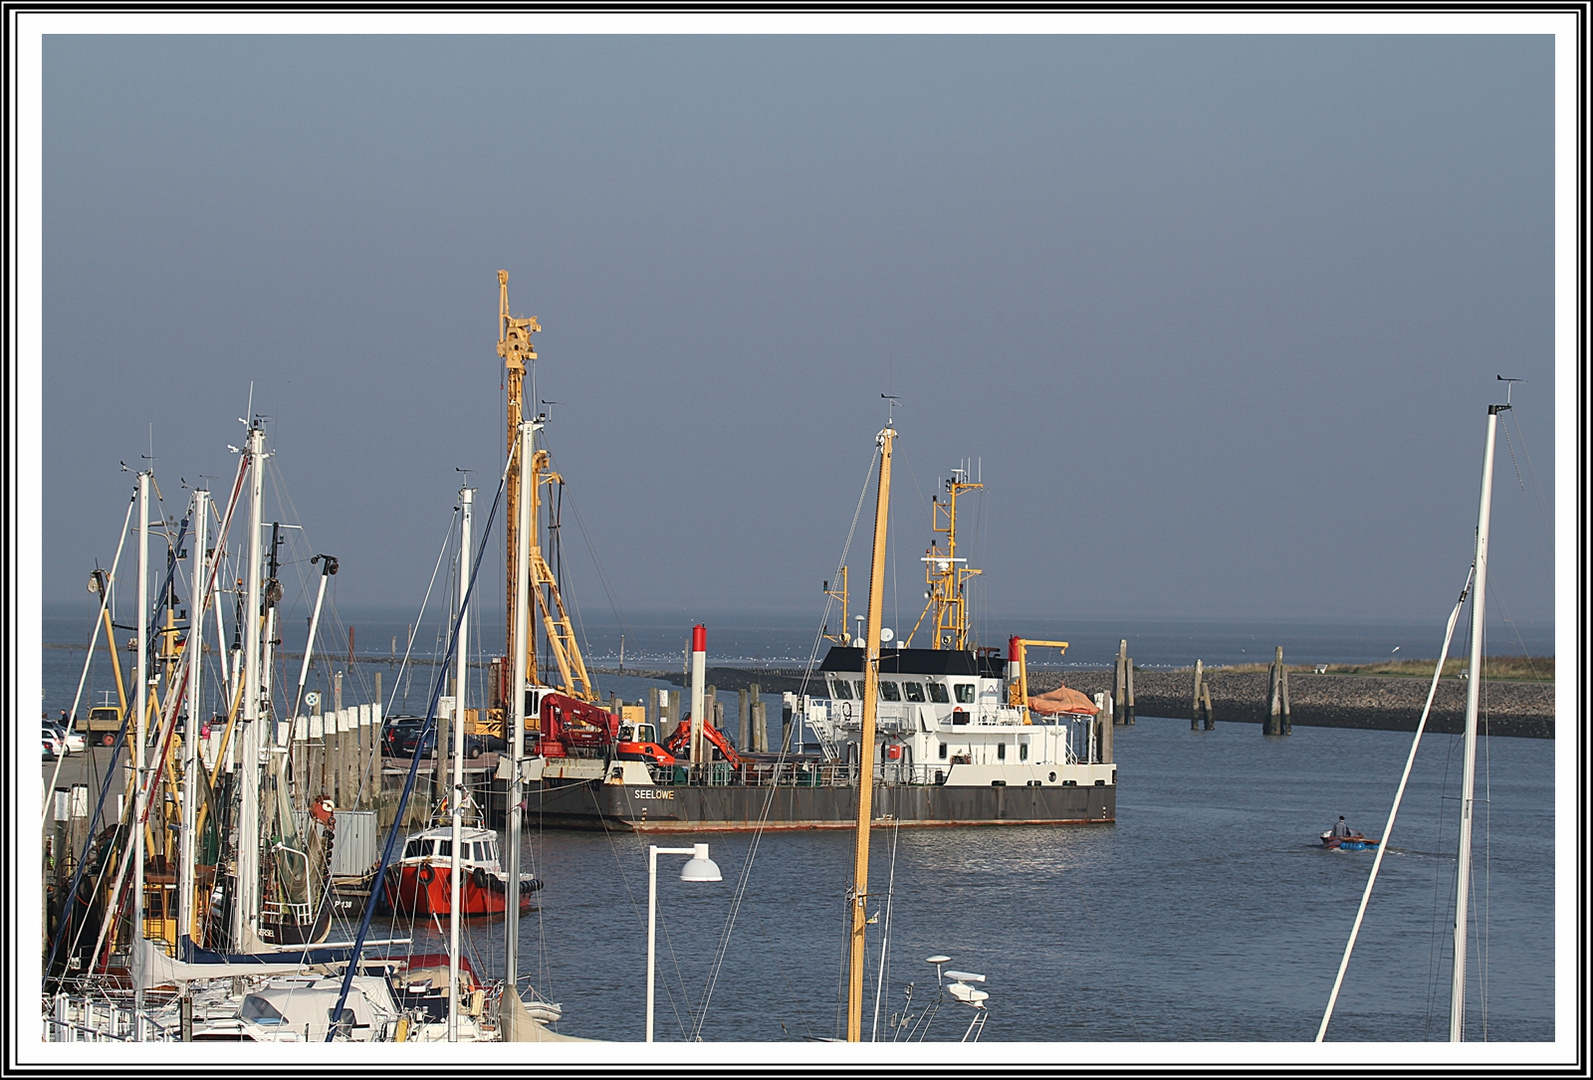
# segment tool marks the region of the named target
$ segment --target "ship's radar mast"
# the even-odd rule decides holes
[[[983,572],[969,567],[966,559],[957,555],[957,499],[962,493],[983,488],[982,483],[968,480],[969,470],[959,466],[945,483],[946,499],[932,498],[932,531],[946,535],[945,550],[936,539],[922,558],[926,574],[926,607],[906,640],[909,645],[927,619],[932,637],[929,645],[931,649],[967,650],[968,646],[968,619],[965,590],[966,580]]]

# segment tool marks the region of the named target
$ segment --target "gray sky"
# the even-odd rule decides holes
[[[424,589],[466,466],[489,502],[503,452],[495,270],[509,269],[512,310],[540,318],[538,391],[556,405],[549,442],[617,597],[625,609],[812,609],[844,543],[889,390],[901,398],[894,528],[903,589],[917,577],[934,483],[962,459],[979,459],[988,490],[964,522],[988,609],[1022,615],[1442,618],[1469,564],[1486,405],[1501,398],[1496,372],[1521,377],[1510,455],[1501,443],[1493,582],[1517,619],[1551,616],[1554,437],[1553,40],[1545,36],[275,37],[52,36],[43,47],[43,599],[79,601],[93,561],[109,562],[137,463],[153,438],[157,475],[174,513],[197,474],[230,477],[252,380],[283,481],[314,548],[339,555],[341,603],[410,605]],[[571,571],[588,612],[608,605],[571,529]],[[867,512],[852,562],[866,575]]]

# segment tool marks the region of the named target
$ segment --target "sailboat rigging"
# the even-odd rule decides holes
[[[1483,665],[1484,623],[1496,436],[1499,414],[1512,408],[1509,403],[1489,405],[1474,556],[1465,586],[1450,615],[1428,694],[1386,824],[1315,1041],[1324,1041],[1406,788],[1460,613],[1469,593],[1472,602],[1469,680],[1467,685],[1460,806],[1450,998],[1449,1042],[1464,1042],[1467,955],[1468,909],[1471,875],[1476,746]]]

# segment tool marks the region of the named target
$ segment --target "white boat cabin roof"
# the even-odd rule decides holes
[[[453,835],[451,826],[438,826],[411,834],[407,837],[400,861],[407,861],[451,856]],[[496,866],[498,837],[492,830],[476,827],[461,828],[461,861],[465,863],[480,863]],[[476,855],[477,845],[482,845],[480,857]]]

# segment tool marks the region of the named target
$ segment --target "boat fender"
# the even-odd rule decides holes
[[[478,866],[473,869],[471,876],[472,883],[479,889],[485,889],[487,886],[487,875],[486,870],[482,867]]]
[[[430,863],[422,863],[418,870],[416,875],[418,880],[423,884],[429,884],[435,879],[435,870]]]

